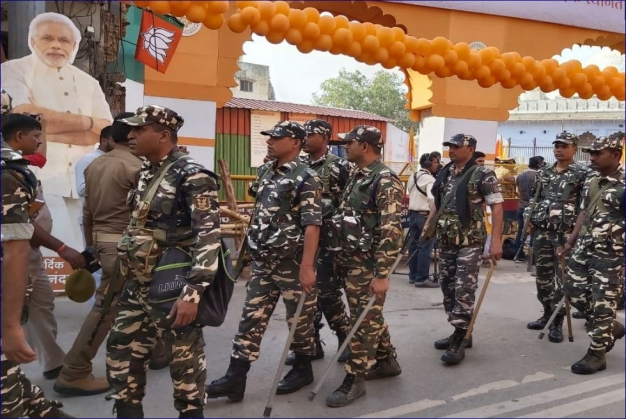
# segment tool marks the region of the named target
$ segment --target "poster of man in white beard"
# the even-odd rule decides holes
[[[83,241],[78,223],[82,210],[75,182],[75,164],[85,155],[93,151],[100,138],[100,131],[112,123],[112,115],[104,94],[97,80],[73,65],[81,39],[80,31],[68,17],[57,13],[44,13],[34,17],[29,26],[28,42],[31,54],[22,58],[5,61],[0,68],[2,88],[13,97],[13,113],[41,114],[46,123],[47,161],[42,168],[34,170],[43,187],[47,203],[52,213],[57,230],[52,234],[75,248],[83,247]]]

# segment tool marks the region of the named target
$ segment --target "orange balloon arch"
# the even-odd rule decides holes
[[[372,65],[379,64],[388,69],[394,68],[411,69],[425,75],[433,74],[441,78],[456,76],[462,80],[476,80],[481,87],[489,87],[499,83],[502,87],[509,89],[519,86],[528,92],[538,87],[546,93],[558,90],[561,96],[570,97],[577,93],[581,99],[588,99],[595,95],[601,100],[609,100],[612,96],[621,101],[625,99],[625,74],[613,66],[600,70],[595,64],[583,67],[577,59],[560,64],[554,59],[537,60],[529,56],[522,57],[516,52],[501,53],[498,48],[490,47],[478,51],[472,50],[466,42],[454,43],[442,36],[431,40],[407,35],[400,27],[391,28],[368,22],[362,23],[348,20],[345,16],[322,15],[315,8],[293,9],[284,1],[237,1],[238,11],[229,17],[227,23],[230,30],[240,34],[249,28],[256,34],[275,44],[286,41],[304,54],[315,50],[350,56],[360,62]],[[136,6],[149,9],[159,14],[169,14],[180,17],[185,16],[190,22],[203,23],[207,28],[215,30],[221,28],[225,21],[224,13],[229,9],[228,1],[133,1]]]

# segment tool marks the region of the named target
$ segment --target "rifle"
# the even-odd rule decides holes
[[[111,278],[109,283],[106,288],[105,292],[105,296],[100,312],[100,317],[97,324],[86,345],[90,348],[100,328],[111,310],[111,306],[115,297],[123,291],[126,279],[121,273],[120,269],[121,265],[120,258],[117,256],[114,268],[114,273]]]
[[[531,221],[535,212],[538,201],[537,201],[541,191],[541,183],[539,183],[532,202],[529,207],[528,216],[524,220],[524,224],[522,234],[520,241],[520,246],[513,259],[514,261],[518,261],[523,251],[524,245],[529,233],[528,231],[530,226]]]

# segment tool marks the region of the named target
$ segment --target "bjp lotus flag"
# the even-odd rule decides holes
[[[152,68],[161,73],[165,73],[169,64],[182,37],[183,29],[184,25],[174,18],[164,17],[160,16],[148,11],[144,10],[142,14],[142,18],[135,56],[136,60]]]

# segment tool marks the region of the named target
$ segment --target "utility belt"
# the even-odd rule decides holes
[[[444,244],[462,246],[468,246],[479,243],[484,243],[486,232],[484,220],[484,214],[482,210],[470,209],[471,217],[470,226],[466,227],[462,226],[457,211],[445,210],[437,222],[436,234],[438,242]]]
[[[532,221],[535,226],[542,229],[553,231],[571,232],[575,224],[577,216],[576,211],[576,207],[574,203],[561,202],[561,201],[552,202],[545,200],[538,203],[533,215]]]

